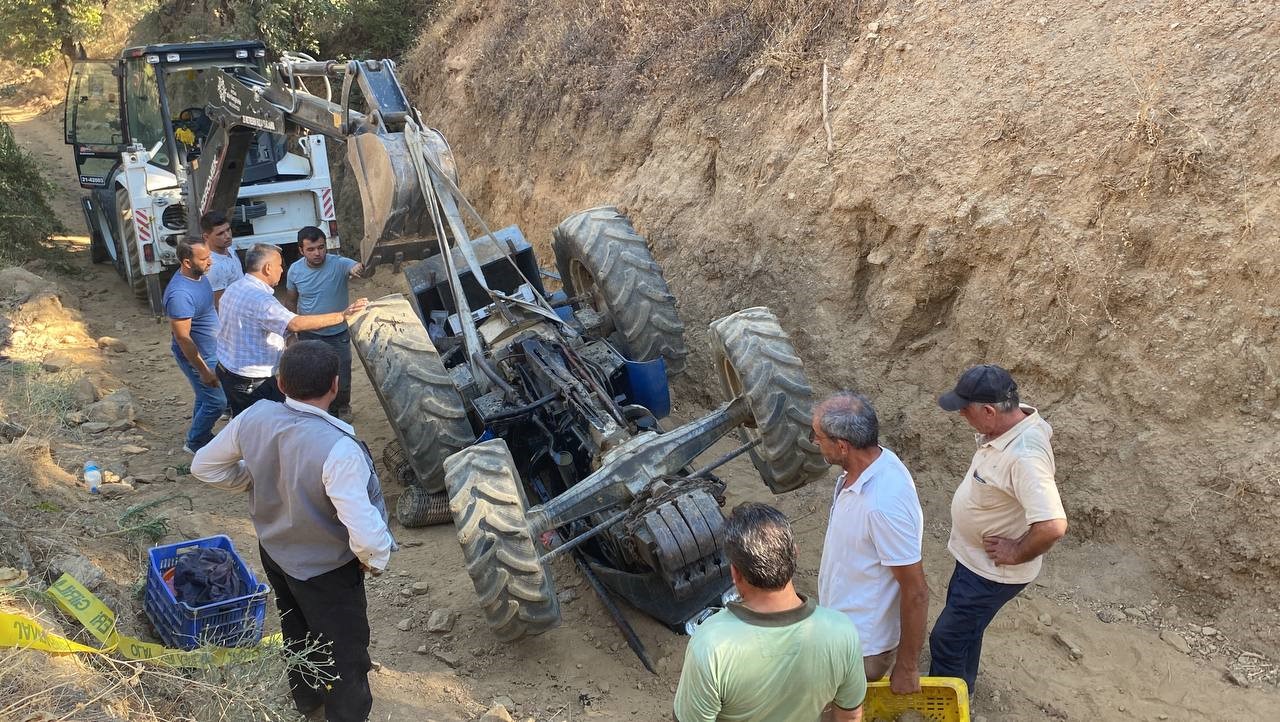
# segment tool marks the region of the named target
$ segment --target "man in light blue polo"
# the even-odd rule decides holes
[[[301,314],[321,314],[343,311],[349,304],[348,280],[363,273],[363,265],[353,259],[327,255],[327,238],[318,227],[306,226],[298,231],[298,245],[303,261],[291,264],[287,272],[285,305],[292,311]],[[299,333],[299,339],[322,341],[331,346],[339,356],[340,364],[338,393],[328,411],[335,417],[350,419],[351,357],[349,330],[346,321],[328,327]]]

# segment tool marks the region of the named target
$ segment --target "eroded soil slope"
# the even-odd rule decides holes
[[[1280,149],[1276,114],[1280,32],[1274,3],[1117,2],[972,4],[951,2],[751,3],[746,11],[717,3],[682,9],[631,1],[604,15],[575,0],[530,6],[472,0],[446,10],[412,56],[408,71],[419,105],[452,142],[467,189],[494,224],[517,222],[545,251],[552,226],[575,209],[605,203],[622,204],[648,235],[679,300],[694,350],[688,391],[706,392],[705,328],[708,321],[746,305],[768,304],[793,333],[818,386],[863,389],[877,401],[889,440],[921,480],[931,521],[945,523],[948,497],[972,447],[963,427],[937,410],[932,400],[966,364],[989,360],[1007,365],[1055,426],[1061,482],[1074,526],[1062,564],[1074,565],[1074,584],[1103,593],[1125,590],[1132,575],[1093,574],[1099,547],[1132,561],[1156,591],[1206,620],[1241,631],[1275,653],[1280,632],[1274,598],[1280,573],[1276,515],[1277,361],[1268,348],[1277,328],[1275,240],[1280,230]],[[806,36],[785,24],[820,5]],[[827,64],[830,141],[823,123],[823,64]]]

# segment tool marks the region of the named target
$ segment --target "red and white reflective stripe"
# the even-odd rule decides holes
[[[150,226],[150,218],[148,212],[142,209],[137,209],[135,212],[135,227],[140,240],[144,243],[151,241],[152,232]]]
[[[334,205],[332,194],[331,188],[324,188],[320,190],[321,202],[321,220],[335,220]]]

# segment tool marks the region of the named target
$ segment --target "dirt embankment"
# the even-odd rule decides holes
[[[706,322],[743,306],[769,305],[793,333],[819,388],[854,387],[874,396],[888,438],[923,484],[930,522],[945,522],[947,498],[972,448],[962,425],[938,411],[932,400],[966,364],[989,360],[1007,365],[1055,426],[1060,480],[1072,520],[1073,583],[1098,592],[1123,592],[1127,580],[1091,574],[1090,554],[1104,547],[1175,585],[1161,591],[1196,615],[1246,634],[1269,652],[1280,651],[1280,541],[1275,505],[1279,369],[1267,346],[1279,323],[1274,240],[1280,232],[1280,124],[1275,115],[1280,41],[1274,4],[1122,3],[869,3],[816,18],[813,27],[848,25],[815,48],[780,41],[796,36],[769,23],[795,9],[786,3],[757,3],[739,19],[717,3],[682,11],[633,1],[604,16],[573,0],[524,7],[483,1],[459,2],[440,18],[406,65],[418,104],[451,141],[466,188],[492,223],[518,222],[545,252],[553,224],[577,208],[606,203],[622,204],[648,235],[676,293],[696,351],[704,346]],[[707,356],[694,353],[685,392],[706,392]],[[824,61],[830,139],[822,123]]]

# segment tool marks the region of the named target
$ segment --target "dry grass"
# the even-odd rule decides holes
[[[500,26],[490,29],[472,78],[480,104],[489,105],[498,117],[516,114],[531,128],[536,128],[544,118],[568,111],[606,109],[611,122],[619,123],[651,93],[659,89],[707,88],[719,96],[761,66],[790,72],[821,61],[823,51],[830,44],[853,36],[861,3],[844,0],[709,0],[699,3],[682,3],[665,0],[621,0],[602,13],[600,4],[575,0],[554,4],[515,3],[485,21]],[[449,53],[456,27],[479,19],[481,12],[462,6],[455,10],[452,21],[438,24],[433,35],[415,52],[415,64],[428,68]]]
[[[52,373],[43,371],[37,363],[7,362],[0,365],[0,411],[6,411],[11,420],[19,420],[30,432],[46,438],[54,429],[65,425],[67,415],[76,409],[71,388],[84,374],[80,369],[73,369]]]
[[[300,663],[320,684],[332,680],[332,675],[310,663],[307,656],[319,650],[319,644],[294,653],[282,649],[219,667],[179,670],[102,655],[51,655],[41,651],[22,649],[0,650],[0,721],[51,722],[58,720],[89,722],[124,720],[144,722],[270,722],[299,719],[288,694],[287,664]],[[38,587],[30,586],[0,587],[0,611],[23,614],[39,621],[48,631],[60,633],[86,645],[98,644],[73,621],[65,621]]]

